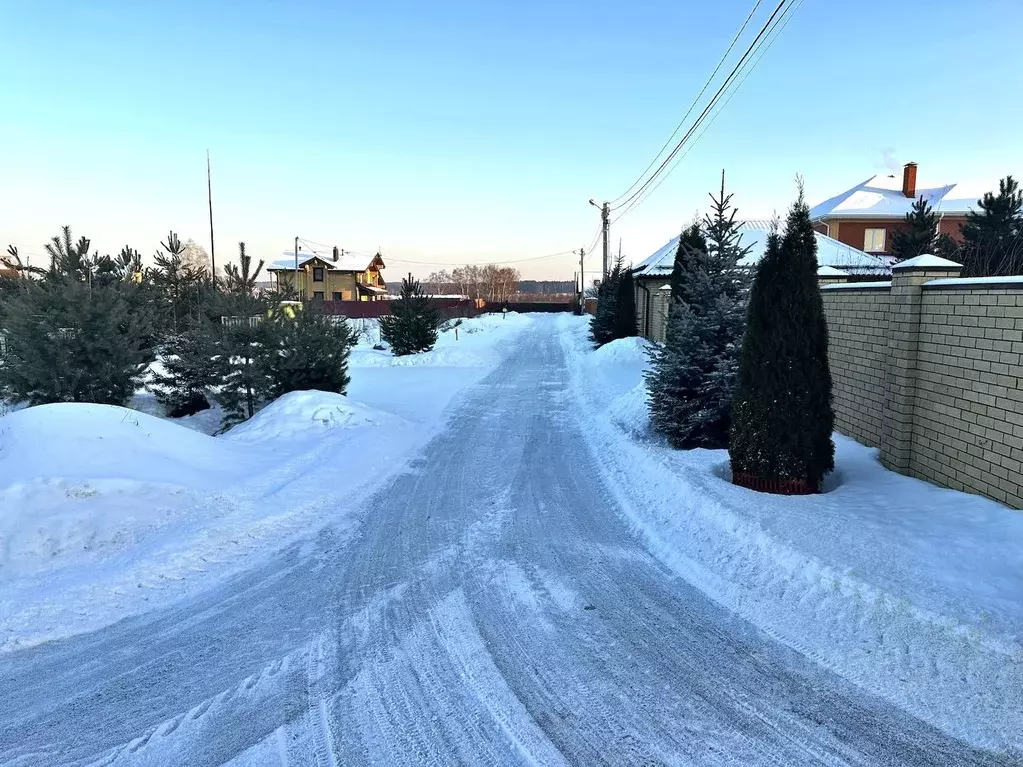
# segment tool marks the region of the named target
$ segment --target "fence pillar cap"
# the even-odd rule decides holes
[[[934,271],[938,270],[955,271],[962,269],[962,264],[931,254],[925,254],[897,263],[892,268],[893,272],[903,270],[915,270]]]

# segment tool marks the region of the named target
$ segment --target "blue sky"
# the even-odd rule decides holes
[[[206,244],[205,150],[212,154],[218,261],[236,252],[239,239],[257,256],[269,259],[288,247],[294,235],[363,252],[382,248],[393,279],[408,268],[423,276],[432,267],[400,261],[455,262],[529,258],[589,244],[599,219],[588,198],[615,198],[636,178],[673,129],[752,6],[752,0],[621,2],[342,2],[90,3],[0,0],[0,72],[0,246],[15,242],[26,253],[42,253],[42,244],[66,222],[105,253],[129,243],[149,257],[168,229]],[[811,204],[910,159],[919,163],[921,181],[986,183],[1008,173],[1023,175],[1023,82],[1018,55],[1023,5],[1014,0],[907,2],[805,0],[784,31],[710,128],[655,194],[613,227],[612,242],[639,261],[703,209],[723,167],[742,216],[759,217],[784,210],[795,194],[794,176],[802,173]],[[571,278],[577,260],[567,256],[520,263],[524,276]]]

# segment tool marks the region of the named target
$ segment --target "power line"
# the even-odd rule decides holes
[[[624,207],[638,197],[661,173],[700,126],[708,114],[718,102],[724,92],[732,83],[736,75],[744,65],[769,29],[773,29],[776,19],[788,0],[780,0],[778,4],[753,41],[698,117],[672,151],[638,189],[623,202],[616,206],[615,209]]]
[[[715,77],[760,5],[763,0],[756,0],[755,4],[710,75],[674,130],[635,181],[621,194],[609,202],[613,204],[624,197],[641,182],[646,174],[680,131],[688,118],[699,102]]]
[[[760,61],[766,54],[775,41],[779,38],[804,0],[797,0],[785,9],[766,41],[761,47],[759,54],[745,70],[737,84],[730,92],[727,98],[711,116],[700,132],[689,145],[676,159],[672,165],[647,192],[637,199],[613,220],[612,224],[617,222],[651,196],[656,190],[670,175],[681,161],[700,140],[738,91]]]

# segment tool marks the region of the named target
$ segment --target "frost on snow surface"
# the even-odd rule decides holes
[[[573,373],[577,410],[596,454],[632,525],[668,565],[709,595],[789,645],[928,721],[980,745],[1022,744],[1023,733],[1023,515],[984,498],[945,489],[883,469],[874,451],[836,433],[836,471],[826,480],[827,492],[818,496],[788,497],[757,493],[730,484],[727,451],[673,451],[650,433],[643,373],[647,364],[642,339],[621,339],[593,352],[584,323],[566,319],[563,340]]]
[[[0,653],[95,629],[119,619],[199,591],[329,523],[342,532],[355,529],[361,488],[372,488],[402,469],[412,453],[442,427],[442,416],[452,397],[484,376],[500,361],[506,342],[532,322],[528,316],[513,314],[463,320],[457,341],[452,331],[441,332],[435,351],[402,359],[374,349],[374,329],[366,326],[351,359],[349,396],[313,391],[289,393],[219,438],[203,434],[219,425],[219,410],[213,409],[176,422],[151,415],[159,409],[152,396],[140,391],[133,402],[149,412],[110,406],[66,403],[16,410],[0,419]]]

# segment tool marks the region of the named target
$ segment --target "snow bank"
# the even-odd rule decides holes
[[[86,404],[61,403],[28,408],[14,412],[0,419],[0,487],[9,488],[33,481],[118,479],[186,485],[196,487],[213,487],[231,476],[231,470],[236,461],[237,450],[230,445],[162,419],[122,407]]]
[[[280,440],[309,439],[319,439],[325,430],[362,428],[393,423],[394,416],[357,403],[350,402],[348,397],[339,394],[316,391],[300,391],[286,394],[265,408],[248,421],[236,426],[224,434],[224,440],[250,443]]]
[[[566,319],[563,340],[573,373],[577,411],[599,462],[635,529],[668,565],[708,594],[779,639],[857,683],[958,736],[984,746],[1021,748],[1023,739],[1023,599],[1023,516],[986,499],[940,488],[884,470],[873,451],[836,434],[836,472],[823,496],[786,497],[755,493],[730,484],[726,451],[673,451],[649,433],[642,379],[646,360],[609,365],[587,344],[585,321]]]
[[[97,405],[65,404],[26,408],[0,417],[0,653],[99,628],[114,621],[195,594],[328,525],[341,543],[355,533],[362,508],[372,492],[401,472],[418,449],[442,427],[450,402],[499,363],[512,337],[530,324],[530,317],[513,315],[466,321],[457,341],[452,332],[441,334],[435,353],[415,365],[395,364],[389,352],[373,352],[368,331],[355,352],[385,355],[387,364],[360,367],[354,359],[348,396],[312,391],[291,393],[271,404],[249,421],[216,438],[198,432],[220,422],[216,409],[172,422],[138,410]],[[157,414],[161,410],[150,393],[141,392],[132,401],[138,407]],[[472,356],[472,367],[458,367],[458,353]]]

